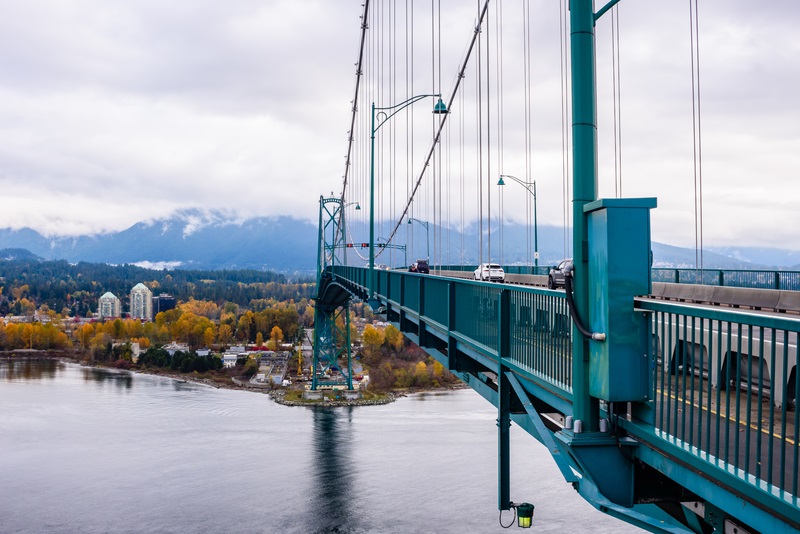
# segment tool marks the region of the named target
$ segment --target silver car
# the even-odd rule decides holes
[[[474,279],[477,280],[489,281],[504,282],[505,274],[501,266],[497,264],[483,263],[482,262],[474,272]]]
[[[565,273],[567,266],[572,264],[572,258],[568,258],[563,260],[555,267],[549,271],[548,280],[548,289],[555,289],[559,287],[565,287]]]

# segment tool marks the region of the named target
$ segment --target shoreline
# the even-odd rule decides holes
[[[236,383],[237,377],[229,377],[228,381],[220,382],[206,378],[198,378],[190,375],[171,372],[152,371],[148,369],[120,369],[108,366],[88,363],[64,354],[49,354],[34,350],[25,352],[15,351],[11,353],[0,353],[0,357],[10,360],[33,360],[56,359],[65,363],[77,364],[82,367],[115,370],[138,374],[163,377],[180,382],[189,382],[218,389],[225,389],[243,391],[250,391],[268,395],[274,402],[285,406],[319,408],[361,406],[372,406],[390,404],[400,398],[418,393],[445,392],[470,388],[460,381],[452,385],[435,388],[415,389],[400,389],[387,392],[385,398],[375,399],[335,400],[325,398],[321,401],[294,401],[285,399],[286,394],[292,388],[273,388],[248,386],[245,381],[239,379],[240,385]]]

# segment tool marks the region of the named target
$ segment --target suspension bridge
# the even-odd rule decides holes
[[[743,293],[700,283],[685,291],[672,281],[653,282],[651,216],[658,203],[656,197],[623,197],[620,82],[618,0],[597,7],[591,0],[551,1],[559,50],[561,101],[551,103],[562,125],[554,144],[562,146],[560,161],[553,167],[561,176],[565,257],[574,258],[563,291],[525,284],[500,284],[466,279],[457,273],[467,263],[500,262],[503,252],[502,193],[492,191],[506,176],[525,189],[527,274],[540,276],[532,110],[537,106],[529,37],[537,27],[528,1],[510,6],[485,0],[470,8],[471,26],[455,27],[435,2],[414,8],[412,3],[364,1],[342,193],[320,197],[314,366],[343,368],[346,386],[351,389],[349,304],[355,299],[364,301],[498,409],[498,510],[512,510],[522,526],[529,526],[535,496],[516,496],[511,484],[510,433],[513,423],[546,446],[566,482],[598,510],[653,532],[794,532],[800,530],[797,370],[799,321],[793,291],[777,289]],[[614,196],[598,196],[597,56],[596,31],[601,25],[611,26]],[[698,273],[702,273],[703,211],[697,2],[690,1],[694,213]],[[411,245],[418,230],[424,227],[431,264],[431,275],[376,267],[377,257]],[[444,43],[459,37],[464,44],[449,92],[442,90]],[[464,231],[451,240],[446,228],[464,227],[466,220],[477,220],[477,258],[465,259]],[[521,27],[521,65],[507,65],[505,32],[514,21]],[[521,108],[522,124],[503,123],[510,108]],[[521,89],[513,100],[506,88],[513,71]],[[428,101],[427,114],[412,112]],[[516,164],[525,172],[507,171]]]

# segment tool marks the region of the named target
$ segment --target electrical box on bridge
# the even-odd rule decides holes
[[[650,209],[656,207],[656,198],[638,198],[634,199],[599,199],[584,206],[584,212],[588,214],[589,327],[592,331],[606,333],[604,342],[590,341],[590,395],[611,402],[646,401],[649,395],[649,360],[647,315],[634,311],[634,296],[651,293],[651,264]]]

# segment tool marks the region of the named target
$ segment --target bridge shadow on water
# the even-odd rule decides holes
[[[356,473],[351,447],[353,407],[339,407],[334,409],[324,408],[313,409],[313,424],[314,428],[313,447],[314,460],[312,464],[313,474],[313,487],[305,515],[309,521],[309,531],[318,534],[367,532],[364,526],[359,524],[359,515],[353,508]]]
[[[131,389],[133,382],[133,376],[131,372],[118,371],[101,368],[82,368],[83,379],[88,382],[93,381],[102,384],[112,384],[121,389]]]

